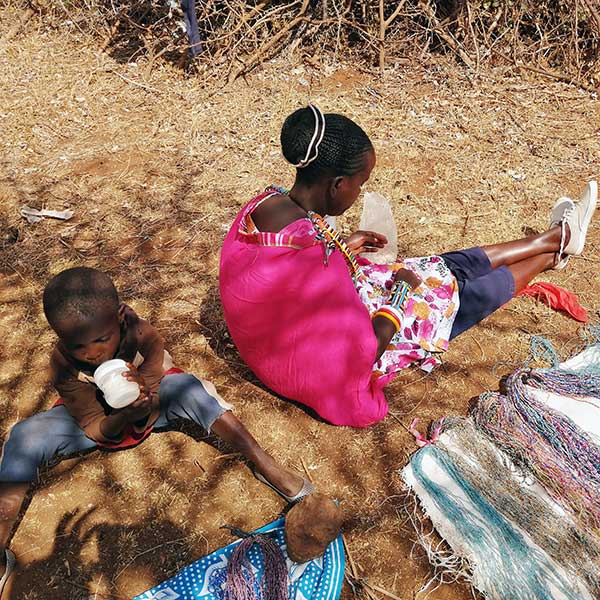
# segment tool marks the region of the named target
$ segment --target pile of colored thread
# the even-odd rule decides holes
[[[473,569],[472,582],[489,600],[550,600],[557,597],[563,600],[579,600],[592,598],[586,586],[559,566],[545,551],[535,544],[530,542],[527,536],[482,495],[481,491],[461,473],[448,454],[435,445],[428,445],[416,452],[407,468],[403,471],[405,480],[418,495],[422,505],[427,507],[427,513],[440,533],[455,551],[467,558]]]
[[[600,598],[600,443],[597,424],[600,420],[600,344],[589,347],[560,368],[552,356],[553,369],[519,369],[507,378],[502,392],[486,392],[479,397],[470,417],[447,417],[438,422],[439,436],[435,436],[416,452],[402,472],[404,479],[447,546],[441,546],[414,520],[419,540],[435,570],[438,580],[463,576],[489,600],[564,600],[568,599],[593,600]]]
[[[461,476],[480,492],[487,502],[496,507],[499,512],[522,531],[527,533],[533,542],[559,564],[563,565],[566,571],[579,577],[591,591],[594,598],[600,598],[600,540],[562,510],[560,506],[551,499],[528,472],[517,468],[503,452],[483,433],[478,429],[470,418],[444,419],[440,438],[436,446],[448,454]]]
[[[245,537],[234,550],[228,562],[227,579],[225,586],[225,600],[257,600],[258,596],[256,592],[257,583],[253,573],[253,569],[247,557],[248,553],[255,544],[262,550],[264,565],[264,571],[262,579],[262,598],[270,600],[288,600],[288,572],[285,558],[281,549],[274,541],[262,533]]]
[[[544,486],[557,502],[567,506],[586,524],[594,528],[600,528],[600,449],[588,434],[562,413],[537,400],[529,388],[536,388],[571,397],[600,396],[600,377],[584,376],[552,370],[533,372],[518,370],[506,381],[506,394],[488,393],[481,395],[473,413],[473,418],[478,427],[483,431],[518,464],[524,464]]]

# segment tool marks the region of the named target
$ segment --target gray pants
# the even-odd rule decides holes
[[[39,467],[47,464],[56,459],[96,448],[96,442],[88,437],[62,404],[19,422],[12,428],[4,445],[0,462],[0,482],[33,482],[37,481]],[[191,420],[209,431],[214,422],[223,414],[232,407],[223,401],[210,382],[201,381],[191,374],[172,374],[164,377],[159,387],[160,414],[154,425],[155,428],[165,427],[179,419]]]

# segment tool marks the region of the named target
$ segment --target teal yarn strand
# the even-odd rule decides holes
[[[529,365],[532,361],[545,361],[549,363],[552,368],[557,368],[560,362],[560,358],[551,341],[543,336],[535,335],[530,338],[530,356],[525,363],[525,366]]]
[[[448,454],[461,474],[491,504],[505,517],[523,531],[554,560],[561,565],[570,576],[579,578],[580,586],[586,586],[593,598],[600,598],[600,539],[581,526],[558,506],[534,484],[533,478],[529,472],[511,465],[508,456],[495,446],[483,432],[479,431],[470,417],[444,420],[443,431],[436,445]]]
[[[421,489],[431,501],[448,527],[457,533],[457,539],[446,540],[452,545],[468,548],[474,573],[473,584],[492,600],[553,600],[558,593],[565,600],[582,600],[581,589],[557,572],[557,566],[543,550],[527,542],[523,535],[486,500],[464,477],[447,454],[432,444],[419,450],[413,455],[410,466],[416,481]],[[461,490],[466,498],[462,498],[444,485],[433,480],[424,464],[427,459],[433,461],[437,471],[443,473],[443,478]],[[427,511],[427,501],[419,490],[422,503]],[[443,535],[445,527],[439,527]]]

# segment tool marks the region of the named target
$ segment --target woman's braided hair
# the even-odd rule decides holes
[[[322,177],[352,175],[364,168],[366,154],[373,149],[370,139],[360,126],[345,116],[333,113],[322,115],[318,108],[310,106],[297,110],[288,116],[283,125],[280,138],[284,157],[288,162],[297,167],[297,179],[307,182],[312,182]]]

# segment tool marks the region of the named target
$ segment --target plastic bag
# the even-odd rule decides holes
[[[367,230],[376,232],[382,234],[387,238],[388,242],[386,246],[376,252],[367,252],[360,254],[372,262],[382,264],[388,264],[396,262],[398,250],[397,247],[397,229],[390,205],[387,199],[381,195],[375,192],[368,192],[364,194],[363,209],[359,226],[360,230]]]

